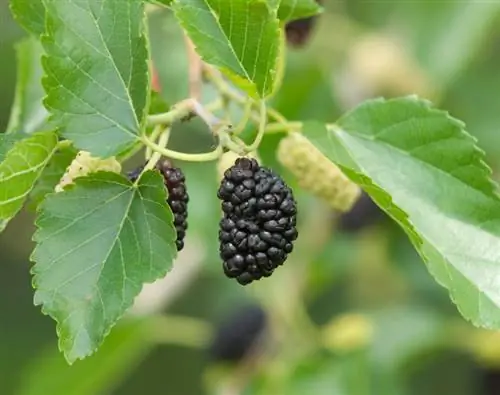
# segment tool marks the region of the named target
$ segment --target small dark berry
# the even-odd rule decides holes
[[[219,188],[218,193],[224,215],[220,223],[219,239],[220,243],[220,255],[223,261],[224,273],[231,278],[236,278],[237,282],[243,285],[248,284],[263,277],[269,277],[278,266],[284,263],[293,248],[293,241],[297,238],[296,221],[296,203],[291,190],[280,177],[270,169],[260,166],[255,159],[240,158],[225,172]]]
[[[188,215],[187,206],[189,199],[185,183],[185,177],[181,169],[173,166],[170,162],[166,160],[157,164],[156,169],[160,171],[164,179],[165,186],[168,191],[168,195],[167,202],[174,215],[174,225],[177,234],[176,247],[178,251],[182,250],[184,247],[184,239],[188,225],[187,224],[187,217]],[[129,179],[134,182],[141,173],[145,166],[142,166],[128,174]]]

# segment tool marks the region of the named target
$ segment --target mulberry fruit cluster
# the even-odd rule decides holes
[[[160,171],[163,176],[165,186],[168,191],[168,195],[167,202],[171,209],[174,215],[174,225],[177,234],[176,245],[178,251],[182,250],[184,246],[184,240],[186,232],[188,226],[187,221],[188,212],[187,207],[189,201],[189,197],[186,186],[184,173],[180,168],[173,166],[169,161],[165,160],[157,164],[156,168]],[[145,167],[141,165],[141,167],[128,174],[131,181],[135,181]]]
[[[277,267],[284,263],[288,255],[293,249],[293,243],[298,235],[296,228],[296,216],[297,210],[292,191],[279,176],[270,169],[260,166],[255,159],[245,158],[238,158],[232,167],[226,170],[218,191],[218,196],[221,201],[223,216],[220,222],[219,240],[220,244],[220,255],[223,261],[223,270],[227,277],[234,278],[242,285],[246,285],[263,277],[269,277]]]
[[[340,211],[345,212],[350,210],[361,194],[361,190],[356,184],[349,180],[339,168],[325,157],[309,140],[299,133],[291,133],[281,140],[278,149],[277,156],[280,162],[295,175],[300,186],[304,189],[311,192],[325,201],[332,207]]]

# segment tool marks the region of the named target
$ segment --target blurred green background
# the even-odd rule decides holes
[[[217,255],[217,234],[216,165],[185,165],[190,193],[190,241],[177,263],[175,298],[153,289],[134,310],[139,315],[149,308],[164,311],[168,318],[143,332],[137,319],[127,319],[114,330],[98,354],[69,368],[58,351],[54,322],[33,306],[29,272],[33,213],[26,211],[13,221],[0,239],[0,395],[36,395],[226,394],[439,395],[500,395],[500,335],[471,328],[459,315],[444,290],[435,283],[401,231],[382,215],[369,216],[378,211],[365,201],[346,218],[330,211],[305,192],[299,191],[301,242],[289,262],[269,279],[246,288],[224,278]],[[346,0],[325,2],[325,13],[320,17],[306,47],[289,49],[283,87],[272,102],[289,119],[331,121],[363,100],[381,95],[391,97],[417,93],[466,122],[468,131],[476,136],[494,171],[500,164],[500,2],[462,1],[380,1]],[[270,358],[257,362],[261,369],[245,365],[219,371],[209,359],[207,325],[214,325],[250,302],[259,302],[268,314],[275,339]],[[186,60],[181,33],[168,11],[150,14],[153,59],[158,70],[164,98],[171,104],[187,96]],[[14,93],[16,73],[15,44],[24,34],[11,18],[7,0],[0,0],[0,130],[5,130]],[[176,148],[186,150],[205,149],[213,143],[201,126],[195,122],[176,128],[172,141]],[[259,153],[265,163],[274,167],[295,185],[273,156],[280,135],[267,137]],[[243,371],[248,382],[235,392],[224,392],[222,384]],[[319,334],[325,338],[321,350],[313,347],[311,338]],[[192,325],[178,316],[199,318]],[[142,159],[135,158],[130,167]]]

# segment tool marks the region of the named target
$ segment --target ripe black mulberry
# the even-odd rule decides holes
[[[251,305],[247,306],[240,306],[233,312],[227,316],[225,320],[218,325],[208,351],[211,359],[215,362],[239,362],[251,353],[265,334],[268,322],[266,314],[260,306],[256,305]]]
[[[160,171],[163,176],[165,186],[168,191],[168,195],[167,202],[171,209],[174,216],[174,226],[177,233],[176,246],[178,251],[182,250],[184,246],[184,239],[188,226],[187,222],[188,212],[187,208],[189,200],[189,196],[187,190],[184,173],[181,169],[172,165],[168,160],[164,160],[156,165],[156,169]],[[145,167],[141,165],[141,167],[128,174],[131,181],[135,181]]]
[[[218,196],[222,201],[223,217],[220,222],[219,241],[224,273],[230,278],[235,278],[241,285],[246,285],[263,277],[269,277],[277,267],[283,264],[293,249],[293,242],[297,238],[296,219],[297,210],[296,203],[291,190],[281,178],[270,169],[260,166],[255,159],[245,158],[239,158],[225,173],[218,191]]]

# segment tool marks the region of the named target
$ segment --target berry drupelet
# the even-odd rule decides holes
[[[296,228],[296,216],[297,210],[292,191],[279,176],[270,169],[260,166],[255,159],[245,158],[238,158],[232,167],[226,170],[217,194],[222,203],[223,217],[220,222],[219,240],[220,244],[220,255],[223,261],[223,270],[228,277],[235,278],[241,285],[246,285],[263,277],[269,277],[278,266],[284,263],[288,255],[293,249],[293,243],[298,235]]]
[[[181,169],[173,166],[168,160],[164,160],[156,165],[156,169],[160,171],[163,176],[165,186],[168,191],[168,195],[167,202],[171,209],[174,216],[174,226],[177,233],[176,246],[178,251],[182,250],[184,246],[184,240],[186,232],[188,226],[187,221],[188,213],[187,206],[189,201],[189,197],[186,186],[184,173]],[[128,174],[130,181],[135,181],[145,167],[142,166]]]

